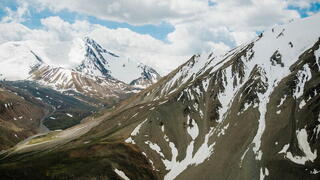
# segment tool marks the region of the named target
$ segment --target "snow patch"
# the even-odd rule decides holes
[[[310,170],[310,174],[315,174],[313,175],[320,173],[320,170],[313,169],[311,172]]]
[[[199,133],[199,129],[197,124],[193,118],[192,120],[188,114],[188,118],[187,122],[188,124],[187,131],[189,135],[190,135],[193,140],[195,140]]]
[[[160,146],[156,144],[151,142],[152,141],[146,141],[145,144],[148,144],[151,149],[155,151],[163,158],[164,158],[164,155],[161,151],[161,150]]]
[[[177,161],[176,159],[178,155],[178,151],[174,144],[175,143],[169,142],[170,149],[171,147],[172,159],[170,160],[164,159],[163,162],[166,167],[167,168],[165,169],[170,171],[165,175],[164,179],[166,180],[170,180],[174,179],[181,173],[189,166],[192,165],[196,165],[196,166],[202,163],[213,154],[213,148],[215,145],[215,143],[208,145],[208,141],[211,136],[213,132],[213,129],[211,129],[208,134],[206,134],[204,142],[195,153],[193,157],[194,147],[194,140],[190,142],[191,143],[187,146],[185,159],[181,161]]]
[[[279,154],[284,153],[286,153],[290,145],[289,144],[285,144],[287,145],[284,145],[282,149],[278,152]]]
[[[299,105],[299,109],[302,109],[306,104],[305,100],[302,100]]]
[[[218,134],[217,136],[220,137],[221,135],[225,135],[225,130],[227,130],[229,126],[229,122],[226,126],[224,126]]]
[[[140,129],[142,126],[147,120],[148,119],[145,120],[136,127],[131,133],[129,138],[125,140],[126,143],[130,143],[135,144],[135,142],[132,138],[132,136],[135,136],[139,134],[140,130]]]
[[[297,130],[296,133],[300,150],[304,153],[304,156],[293,156],[291,152],[288,152],[289,144],[285,145],[279,153],[285,153],[285,157],[297,164],[301,164],[304,165],[305,163],[305,162],[309,161],[313,162],[317,157],[317,150],[315,150],[312,152],[311,148],[308,142],[308,135],[306,130],[304,129],[299,130],[301,131]]]
[[[285,95],[282,99],[281,97],[280,104],[276,107],[280,108],[279,107],[283,105],[283,104],[286,99],[287,95]]]
[[[130,180],[123,171],[116,169],[113,170],[124,180]]]
[[[308,65],[309,64],[305,64],[303,67],[303,70],[298,71],[297,75],[298,81],[296,88],[293,94],[293,98],[294,97],[297,99],[303,95],[304,87],[307,81],[309,81],[311,78],[312,77],[311,70]]]
[[[269,175],[269,172],[267,168],[260,168],[260,180],[264,180],[265,177]]]
[[[74,116],[72,114],[66,113],[66,115],[72,118]]]
[[[239,115],[246,111],[249,107],[250,107],[251,103],[245,103],[244,105],[244,109],[240,112],[237,113],[237,115]]]

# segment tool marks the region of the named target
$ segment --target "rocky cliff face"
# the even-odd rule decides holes
[[[56,135],[52,138],[38,140],[31,146],[24,144],[4,154],[0,167],[0,174],[7,178],[11,178],[26,175],[33,177],[32,169],[40,169],[37,177],[56,178],[68,177],[72,179],[101,177],[110,178],[120,178],[124,175],[132,179],[279,179],[320,179],[319,141],[320,123],[320,58],[320,47],[319,14],[309,18],[292,22],[290,24],[278,26],[265,32],[250,42],[234,49],[221,56],[211,54],[195,55],[188,61],[155,84],[122,103],[112,110],[106,110],[85,123]],[[78,167],[89,169],[95,165],[95,170],[86,171],[86,174],[74,170]],[[36,155],[32,152],[40,150],[44,152]],[[114,147],[106,152],[100,149]],[[18,162],[22,153],[25,159]],[[97,161],[93,162],[93,157],[98,157]],[[55,159],[58,154],[64,154]],[[77,163],[70,166],[70,162]]]

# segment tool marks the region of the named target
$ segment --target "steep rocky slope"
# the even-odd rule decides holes
[[[0,173],[4,178],[56,179],[54,178],[85,179],[92,178],[119,179],[124,176],[133,179],[301,179],[320,179],[320,160],[318,154],[320,147],[319,139],[320,127],[320,33],[319,28],[320,14],[305,19],[294,21],[289,24],[278,26],[265,32],[252,41],[234,49],[221,56],[211,54],[195,55],[191,59],[155,84],[120,104],[115,109],[102,111],[94,117],[87,118],[83,124],[55,134],[49,134],[19,145],[3,154],[0,167]],[[87,169],[85,173],[78,168]],[[35,176],[34,169],[39,172]]]
[[[42,118],[45,114],[47,110],[45,108],[41,108],[45,105],[40,101],[34,98],[27,99],[11,91],[1,84],[0,85],[0,151],[8,148],[13,146],[17,143],[30,136],[39,133],[39,128],[40,122]]]

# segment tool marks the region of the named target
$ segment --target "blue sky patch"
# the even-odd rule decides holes
[[[308,8],[303,8],[295,6],[289,6],[288,9],[295,10],[300,14],[300,16],[304,18],[305,17],[311,16],[310,15],[310,13],[316,13],[320,11],[320,3],[318,2],[314,2],[316,3],[311,3],[310,7]]]
[[[210,0],[208,0],[208,5],[211,6],[215,6],[217,3]]]
[[[31,16],[26,17],[26,21],[21,23],[29,28],[33,29],[37,29],[42,27],[41,23],[41,19],[46,18],[52,16],[58,16],[66,22],[73,23],[77,20],[86,20],[92,24],[98,24],[107,27],[111,29],[123,28],[127,28],[131,30],[140,34],[147,34],[159,40],[166,42],[166,38],[169,33],[174,31],[174,27],[170,24],[162,21],[159,25],[145,25],[137,26],[119,22],[102,20],[92,16],[80,15],[80,14],[64,10],[57,12],[53,12],[48,9],[44,9],[44,10],[39,12],[34,8],[29,7],[29,12]],[[9,8],[14,11],[16,11],[18,7],[17,1],[7,0],[0,0],[0,19],[8,14],[4,8]]]

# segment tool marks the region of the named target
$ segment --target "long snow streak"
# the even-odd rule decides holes
[[[204,142],[196,152],[193,157],[194,147],[194,140],[191,141],[187,148],[186,153],[185,159],[181,161],[177,161],[176,159],[178,155],[178,150],[172,142],[168,142],[172,152],[172,158],[171,160],[163,159],[163,163],[165,164],[166,168],[166,169],[170,171],[165,175],[164,179],[166,180],[170,180],[174,179],[185,170],[186,170],[188,166],[193,165],[198,165],[202,163],[208,158],[212,155],[214,148],[215,143],[214,143],[209,146],[208,144],[209,138],[212,134],[212,128],[208,134],[206,134]]]

